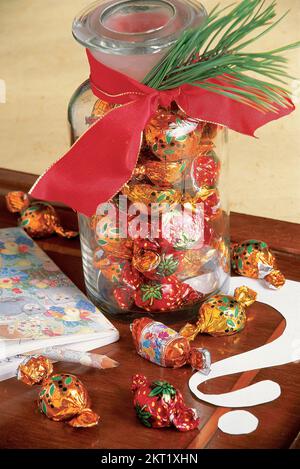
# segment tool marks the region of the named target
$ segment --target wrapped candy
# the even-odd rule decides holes
[[[150,147],[153,153],[161,160],[171,162],[196,156],[197,154],[203,127],[203,124],[190,118],[180,111],[174,113],[169,109],[159,108],[155,115],[150,121],[146,127],[144,133],[146,142]]]
[[[139,271],[144,274],[148,273],[146,272],[151,272],[157,269],[158,265],[159,267],[161,257],[160,256],[157,252],[149,250],[140,250],[134,254],[132,261],[133,266]]]
[[[66,230],[61,226],[58,215],[53,207],[49,203],[37,201],[31,203],[26,193],[19,191],[9,192],[6,196],[7,209],[13,213],[20,213],[20,217],[18,221],[19,225],[26,230],[29,235],[35,238],[47,237],[55,233],[63,237],[69,238],[77,236],[78,232]]]
[[[198,210],[190,210],[194,207],[190,206],[185,207],[185,210],[179,210],[177,209],[170,211],[162,217],[162,222],[161,222],[164,241],[168,243],[175,250],[183,250],[196,249],[203,246],[204,238],[204,223],[202,215]]]
[[[41,411],[49,418],[55,421],[64,421],[73,427],[91,427],[97,425],[100,417],[90,409],[90,400],[86,389],[82,382],[74,375],[70,374],[53,374],[53,369],[51,361],[47,358],[43,356],[33,356],[27,357],[19,367],[17,378],[26,384],[31,386],[37,384],[41,385],[41,389],[39,393],[38,406]]]
[[[184,432],[196,429],[200,422],[196,410],[186,407],[183,400],[182,394],[168,382],[158,380],[150,383],[144,375],[135,375],[132,380],[133,404],[138,418],[144,426],[151,428],[156,428],[171,427],[173,424],[177,430]]]
[[[179,368],[186,364],[190,364],[194,370],[198,370],[205,374],[209,374],[211,361],[209,351],[203,348],[191,348],[189,342],[186,338],[181,336],[175,331],[162,323],[154,321],[144,316],[143,318],[135,319],[131,325],[131,330],[134,344],[138,354],[144,358],[154,363],[164,367]]]
[[[115,300],[119,307],[123,310],[128,310],[133,304],[134,303],[133,298],[133,294],[132,289],[126,286],[118,286],[120,287],[116,287],[113,291],[113,295]]]
[[[159,187],[170,187],[177,182],[181,180],[183,171],[185,171],[187,164],[185,160],[179,161],[169,162],[149,160],[143,164],[136,167],[133,175],[138,179],[147,176],[150,181],[155,185]]]
[[[180,261],[180,265],[177,272],[177,276],[180,280],[184,280],[190,278],[197,277],[200,273],[203,266],[212,260],[216,258],[217,253],[216,249],[209,246],[205,246],[200,249],[188,250],[183,252],[183,255]]]
[[[210,219],[218,214],[220,207],[220,199],[218,190],[215,188],[211,188],[207,186],[203,186],[196,194],[191,196],[189,195],[185,196],[184,205],[191,209],[195,209],[197,205],[203,204],[203,212],[206,219]]]
[[[191,171],[191,175],[194,186],[198,189],[204,186],[214,187],[217,183],[219,177],[220,171],[220,163],[215,153],[213,152],[208,152],[204,154],[201,154],[193,160]]]
[[[191,305],[200,300],[204,296],[200,293],[196,292],[193,288],[186,284],[179,281],[175,275],[171,275],[160,280],[145,280],[134,293],[134,299],[136,306],[147,311],[156,312],[162,312],[175,310],[179,309],[185,305]]]
[[[94,265],[97,269],[101,270],[102,275],[109,281],[113,283],[118,283],[121,281],[122,273],[123,269],[128,262],[125,260],[120,259],[113,256],[109,256],[105,257],[101,257],[100,259],[94,258]]]
[[[102,251],[117,258],[124,259],[132,259],[133,242],[132,239],[122,237],[119,228],[118,222],[108,215],[103,216],[97,215],[91,219],[91,228],[93,229],[95,240],[99,247],[94,254],[94,266],[98,261],[98,251],[102,257]]]
[[[98,119],[103,117],[110,111],[116,107],[116,105],[111,103],[109,103],[100,99],[98,99],[95,103],[93,108],[92,110],[91,117],[95,119]]]
[[[187,323],[180,331],[179,334],[185,337],[189,340],[194,340],[199,333],[205,333],[214,336],[232,335],[242,330],[246,324],[246,308],[256,301],[257,293],[247,287],[243,286],[242,287],[236,288],[233,296],[219,294],[211,297],[202,304],[199,311],[199,319],[195,325]]]
[[[256,240],[247,240],[241,243],[233,245],[232,252],[232,268],[238,273],[243,276],[258,279],[264,279],[268,285],[275,288],[279,288],[283,286],[285,282],[285,277],[278,269],[276,259],[268,247],[267,243]]]
[[[130,201],[134,203],[142,203],[146,205],[155,204],[167,204],[171,206],[179,204],[181,202],[182,196],[181,192],[174,189],[170,189],[166,188],[162,189],[158,189],[148,184],[140,184],[130,185],[126,184],[122,189],[122,193],[127,196]]]

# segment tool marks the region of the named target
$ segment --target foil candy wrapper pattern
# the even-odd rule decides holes
[[[143,425],[149,428],[161,428],[174,426],[178,430],[182,432],[190,431],[195,429],[199,426],[200,420],[195,409],[189,408],[184,404],[183,397],[179,390],[169,383],[161,380],[157,380],[150,383],[146,377],[142,375],[135,375],[132,380],[133,404],[137,417]]]
[[[203,348],[192,348],[186,338],[182,336],[172,329],[160,322],[154,321],[146,317],[142,317],[134,320],[130,327],[132,334],[134,344],[138,354],[145,359],[151,362],[164,367],[178,368],[188,364],[195,370],[202,372],[204,375],[210,372],[211,359],[209,351]]]
[[[33,356],[27,358],[19,365],[17,379],[28,385],[40,385],[41,387],[38,397],[38,406],[41,412],[49,418],[55,421],[63,421],[73,427],[91,427],[97,425],[100,417],[90,409],[90,399],[86,387],[75,375],[63,373],[57,374],[53,374],[53,367],[51,361],[47,358],[43,356]]]
[[[257,296],[256,292],[245,286],[240,287],[235,289],[234,296],[218,294],[213,296],[204,302],[201,306],[196,324],[192,324],[188,323],[178,332],[192,342],[199,333],[205,333],[214,336],[219,336],[232,335],[240,331],[245,327],[247,318],[246,315],[246,310],[252,303],[256,301]]]
[[[61,224],[55,209],[49,203],[38,201],[30,201],[27,195],[19,190],[14,192],[9,192],[6,196],[6,202],[8,210],[13,213],[19,213],[20,217],[18,221],[19,226],[20,226],[26,230],[28,234],[34,238],[38,238],[47,237],[53,234],[56,234],[63,237],[70,238],[77,236],[79,232],[64,229]]]
[[[265,242],[257,240],[247,240],[237,244],[233,244],[231,256],[232,262],[232,267],[234,271],[243,276],[258,279],[264,279],[267,285],[276,289],[282,287],[285,282],[285,278],[278,268],[276,259]]]

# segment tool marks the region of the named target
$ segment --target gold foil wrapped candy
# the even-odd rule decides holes
[[[256,301],[257,293],[245,286],[243,286],[235,289],[234,296],[231,296],[220,294],[214,296],[205,301],[201,306],[199,312],[199,319],[195,325],[187,323],[180,331],[179,334],[185,337],[189,340],[194,340],[199,333],[205,333],[214,336],[232,335],[242,330],[246,324],[246,308]]]
[[[144,133],[146,142],[157,157],[162,160],[170,162],[197,156],[198,149],[202,132],[203,125],[195,120],[188,118],[180,111],[174,113],[170,110],[160,108],[146,127]]]
[[[259,279],[264,279],[271,287],[279,288],[283,286],[285,282],[285,277],[278,269],[276,259],[268,247],[267,243],[257,240],[246,240],[239,244],[234,244],[232,251],[232,268],[241,275],[252,278]]]
[[[60,221],[55,209],[48,203],[39,201],[31,202],[26,194],[20,191],[16,191],[14,192],[9,192],[6,196],[6,202],[8,210],[13,213],[20,213],[20,217],[18,221],[19,225],[26,230],[29,235],[35,238],[46,237],[55,233],[63,237],[69,238],[77,236],[79,234],[74,231],[66,230],[61,226]]]
[[[141,184],[131,185],[127,184],[122,188],[122,193],[128,197],[131,202],[136,203],[142,203],[146,205],[155,204],[161,204],[176,205],[180,203],[182,198],[181,192],[174,189],[170,189],[166,188],[162,189],[158,189],[148,184]]]
[[[185,170],[187,165],[186,161],[182,160],[183,161],[168,162],[151,160],[147,160],[144,164],[137,166],[134,172],[134,176],[139,179],[139,178],[147,176],[153,184],[162,187],[169,187],[181,180],[182,174]]]
[[[39,393],[38,406],[41,412],[54,421],[64,421],[73,427],[91,427],[97,425],[100,417],[90,409],[90,400],[86,389],[82,382],[73,374],[52,374],[53,370],[52,363],[48,358],[41,356],[33,356],[25,359],[23,363],[19,366],[17,378],[24,383],[31,386],[37,384],[41,384],[41,389]]]
[[[95,103],[92,112],[91,117],[95,119],[98,119],[103,117],[110,111],[116,107],[116,105],[111,103],[106,102],[100,99],[98,99]]]

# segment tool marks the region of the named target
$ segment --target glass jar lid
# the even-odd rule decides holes
[[[94,3],[83,10],[74,20],[72,29],[75,39],[89,49],[119,55],[132,55],[159,52],[173,44],[183,31],[201,24],[207,16],[206,9],[196,0],[128,0],[110,1],[102,0]]]

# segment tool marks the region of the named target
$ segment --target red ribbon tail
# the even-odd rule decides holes
[[[94,214],[98,205],[111,199],[130,178],[136,164],[141,142],[143,129],[157,108],[157,101],[153,95],[145,95],[132,102],[109,112],[105,117],[98,121],[80,137],[66,154],[49,168],[37,181],[29,193],[35,198],[57,202],[61,202],[71,207],[75,210],[88,216]]]

